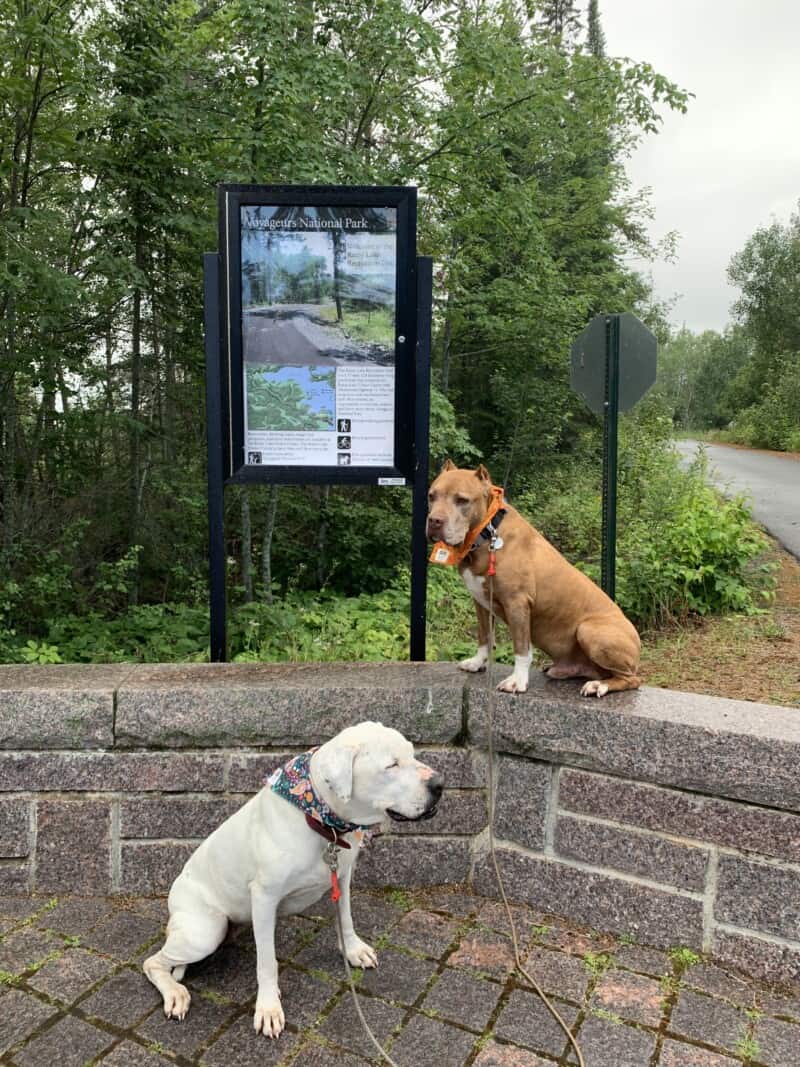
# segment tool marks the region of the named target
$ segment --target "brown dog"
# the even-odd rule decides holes
[[[580,694],[601,697],[611,691],[637,688],[640,645],[638,633],[616,604],[585,575],[575,568],[493,488],[489,473],[483,465],[474,470],[459,469],[448,459],[429,490],[428,539],[442,543],[431,556],[433,562],[458,562],[460,573],[475,601],[480,644],[476,655],[459,663],[461,669],[473,672],[485,669],[489,652],[489,591],[490,540],[495,536],[495,568],[492,591],[493,614],[507,623],[513,640],[515,664],[513,673],[498,685],[499,690],[515,693],[527,691],[532,643],[553,658],[553,664],[544,671],[551,678],[588,677]],[[491,527],[486,526],[491,507],[502,506]]]

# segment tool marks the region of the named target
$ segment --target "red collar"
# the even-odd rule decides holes
[[[334,829],[321,823],[307,812],[305,818],[308,826],[317,833],[328,841],[333,843],[338,847],[344,849],[350,849],[350,844],[346,841],[342,835],[333,830]]]

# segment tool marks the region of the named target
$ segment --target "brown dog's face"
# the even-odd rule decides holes
[[[429,509],[427,523],[427,536],[430,541],[442,541],[451,545],[460,545],[464,540],[469,529],[479,523],[486,513],[491,495],[491,479],[486,468],[482,464],[475,470],[459,469],[448,459],[429,489]]]

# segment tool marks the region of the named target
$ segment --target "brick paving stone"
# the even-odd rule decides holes
[[[85,1000],[81,1001],[79,1005],[80,1011],[87,1016],[100,1019],[123,1029],[132,1026],[162,1003],[162,999],[157,990],[140,971],[124,970],[106,981]]]
[[[673,1010],[668,1029],[672,1032],[728,1050],[734,1050],[737,1043],[744,1034],[749,1021],[744,1013],[724,1002],[711,997],[697,995],[687,991],[682,991]]]
[[[391,1050],[392,1059],[401,1064],[424,1064],[439,1067],[463,1067],[476,1041],[475,1035],[421,1015],[414,1015],[395,1041]]]
[[[222,945],[213,955],[187,969],[185,980],[187,985],[191,991],[204,991],[219,994],[239,1004],[244,1004],[255,996],[257,987],[255,955],[236,944]]]
[[[166,925],[169,916],[166,896],[161,895],[154,897],[137,897],[123,901],[127,909]]]
[[[380,952],[378,969],[364,971],[359,988],[392,1001],[410,1005],[419,997],[436,970],[436,966],[432,963],[414,958],[393,949],[385,949]]]
[[[800,1026],[772,1019],[760,1019],[756,1025],[754,1036],[759,1046],[759,1054],[754,1058],[770,1067],[796,1067],[800,1059]]]
[[[72,1016],[66,1016],[26,1045],[24,1049],[14,1054],[14,1062],[20,1067],[51,1067],[55,1062],[60,1067],[82,1067],[118,1040],[112,1034],[100,1030]]]
[[[151,1012],[136,1028],[136,1033],[147,1043],[157,1043],[168,1051],[190,1058],[227,1022],[235,1016],[239,1009],[236,1005],[219,1003],[196,994],[192,998],[187,1018],[182,1021],[166,1017],[162,1008]]]
[[[585,1061],[593,1067],[644,1067],[650,1062],[656,1043],[656,1035],[604,1019],[589,1016],[581,1027],[577,1035],[577,1040]],[[566,1063],[574,1065],[578,1062],[571,1045]]]
[[[292,1061],[293,1067],[335,1067],[362,1067],[369,1062],[359,1056],[352,1055],[338,1049],[325,1047],[315,1042],[310,1042],[301,1048],[296,1058]]]
[[[482,906],[477,916],[477,923],[508,936],[510,932],[510,926],[506,909],[504,903],[497,901],[489,901]],[[523,905],[510,904],[509,905],[519,941],[522,947],[526,945],[531,933],[531,926],[548,925],[530,908]]]
[[[422,1010],[436,1012],[449,1019],[460,1022],[471,1029],[481,1032],[487,1024],[498,1002],[503,990],[502,986],[484,979],[476,978],[466,972],[455,970],[447,970],[441,974],[421,1005]]]
[[[36,925],[42,929],[50,929],[66,935],[83,938],[88,932],[113,911],[112,905],[104,898],[65,897],[61,899],[55,908],[43,913],[38,917]]]
[[[457,948],[447,959],[448,965],[469,968],[498,977],[506,976],[514,967],[513,950],[508,938],[498,934],[478,930],[468,933]]]
[[[118,1045],[106,1056],[101,1060],[103,1067],[166,1067],[172,1062],[141,1046],[126,1040]]]
[[[557,920],[548,922],[545,917],[538,925],[548,926],[548,930],[543,934],[534,933],[534,941],[540,941],[549,947],[558,949],[573,955],[584,956],[590,953],[597,955],[604,954],[610,954],[616,947],[617,943],[613,937],[607,934],[564,926]]]
[[[152,920],[126,911],[115,911],[89,931],[82,940],[88,946],[122,961],[130,959],[147,942],[155,938],[160,932],[162,926]]]
[[[59,958],[46,963],[38,972],[28,979],[28,984],[35,989],[69,1005],[79,996],[108,974],[117,964],[107,958],[96,955],[80,948],[66,950]]]
[[[462,918],[476,916],[485,902],[485,898],[465,892],[456,888],[439,888],[425,891],[416,896],[419,906],[434,911],[442,911],[451,916]]]
[[[672,973],[673,969],[672,962],[666,952],[645,946],[621,944],[613,952],[615,961],[618,965],[634,971],[656,976]]]
[[[352,909],[354,925],[357,933],[366,941],[375,940],[389,931],[406,915],[406,909],[385,899],[365,894],[356,893],[353,898]],[[333,919],[332,907],[326,897],[329,909],[327,916]]]
[[[2,998],[2,1008],[0,1012],[0,1056],[27,1037],[56,1014],[56,1009],[50,1007],[24,991],[15,989],[8,989]]]
[[[286,967],[280,970],[279,981],[282,1003],[287,1021],[297,1028],[302,1028],[314,1023],[324,1008],[340,988],[339,984]]]
[[[583,1001],[590,978],[590,972],[583,960],[577,957],[537,948],[524,960],[525,968],[546,993],[551,993],[567,999]],[[519,982],[527,985],[526,980],[520,975]]]
[[[307,969],[319,970],[337,979],[345,977],[343,960],[337,945],[335,930],[332,925],[322,926],[319,932],[311,943],[302,948],[293,958],[293,962]]]
[[[741,1061],[732,1059],[730,1057],[668,1039],[664,1042],[658,1063],[659,1067],[738,1067]]]
[[[539,997],[525,990],[513,990],[495,1024],[494,1031],[498,1037],[512,1042],[526,1045],[539,1052],[559,1057],[565,1046],[567,1039],[561,1028],[549,1013]],[[578,1009],[559,1000],[553,999],[554,1006],[569,1027],[573,1027],[578,1014]]]
[[[753,983],[727,970],[713,964],[701,963],[688,968],[680,978],[686,986],[730,1000],[736,1004],[750,1008],[753,1004],[754,990]]]
[[[252,1015],[247,1012],[233,1023],[202,1055],[202,1063],[212,1067],[271,1067],[275,1065],[287,1063],[297,1046],[299,1036],[285,1031],[278,1039],[271,1039],[254,1032]]]
[[[0,916],[17,922],[21,922],[28,918],[46,905],[49,899],[45,897],[38,897],[28,894],[0,894]]]
[[[611,1012],[625,1019],[657,1028],[661,1019],[663,994],[660,982],[654,979],[617,969],[613,969],[604,974],[596,987],[591,1007]]]
[[[491,1040],[483,1049],[474,1062],[474,1067],[552,1067],[553,1061],[543,1059],[531,1051],[511,1045],[503,1045]]]
[[[416,950],[438,959],[452,945],[458,926],[456,922],[434,913],[414,909],[406,914],[391,931],[389,936],[392,943]]]
[[[53,953],[60,951],[64,943],[56,936],[36,929],[30,925],[16,930],[6,936],[0,945],[0,970],[17,975],[23,973]]]
[[[376,1054],[376,1050],[363,1028],[348,990],[343,994],[342,998],[319,1027],[319,1032],[326,1041],[372,1059]],[[405,1014],[403,1009],[373,997],[359,996],[359,1004],[370,1028],[379,1042],[385,1047],[389,1037],[400,1024]]]

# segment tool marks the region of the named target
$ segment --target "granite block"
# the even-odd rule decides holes
[[[18,1067],[50,1067],[57,1062],[60,1067],[84,1067],[102,1052],[116,1042],[117,1038],[73,1016],[68,1015],[58,1021],[51,1027],[28,1043],[22,1051],[16,1053],[14,1059]]]
[[[123,798],[120,802],[120,836],[124,839],[205,839],[250,798],[246,795],[220,797],[180,797],[176,796]]]
[[[655,1035],[604,1018],[592,1017],[586,1019],[579,1031],[577,1038],[585,1062],[595,1067],[644,1067],[650,1063],[655,1049],[656,1040]],[[573,1049],[571,1047],[566,1062],[571,1065],[578,1062]]]
[[[662,1015],[664,994],[661,983],[656,980],[614,968],[602,976],[597,984],[591,1004],[593,1011],[598,1009],[610,1012],[622,1018],[654,1028],[658,1028]]]
[[[476,1041],[476,1035],[421,1015],[413,1015],[392,1045],[392,1057],[396,1062],[404,1064],[435,1064],[439,1067],[462,1067],[468,1060]]]
[[[224,756],[220,754],[86,752],[34,752],[0,753],[0,792],[108,792],[216,792],[224,789]]]
[[[421,1005],[421,1010],[434,1012],[444,1018],[458,1022],[480,1034],[487,1025],[503,992],[503,985],[476,977],[463,971],[447,969],[443,972],[429,991]]]
[[[527,903],[554,914],[568,915],[572,920],[604,930],[635,935],[637,939],[662,947],[680,944],[700,950],[703,940],[703,905],[701,900],[572,867],[556,861],[501,848],[497,852],[498,863],[507,893],[519,902]],[[495,874],[489,858],[485,858],[476,867],[472,881],[477,891],[496,896]]]
[[[512,990],[494,1026],[494,1033],[500,1038],[529,1047],[533,1050],[557,1058],[561,1056],[567,1041],[565,1034],[539,998],[531,992],[520,990]],[[553,1000],[554,1006],[569,1027],[573,1027],[578,1015],[578,1009],[559,1000]]]
[[[600,867],[608,868],[686,890],[703,891],[709,854],[707,850],[672,842],[658,836],[638,833],[633,829],[612,827],[607,824],[561,815],[557,821],[554,839],[554,850],[557,855]]]
[[[0,1010],[0,1056],[25,1039],[48,1020],[57,1014],[57,1010],[28,993],[17,989],[11,989],[3,995]]]
[[[122,746],[196,747],[285,746],[316,744],[328,739],[345,727],[371,717],[390,724],[416,743],[449,743],[461,733],[463,684],[452,667],[444,664],[343,663],[263,664],[231,664],[141,665],[133,669],[117,692],[116,743]]]
[[[203,1054],[202,1061],[208,1067],[272,1067],[279,1064],[286,1064],[297,1047],[300,1039],[297,1035],[285,1031],[276,1041],[254,1032],[252,1013],[248,1012],[233,1023]]]
[[[66,1004],[70,1004],[112,970],[116,964],[112,961],[79,948],[74,948],[64,952],[59,958],[50,961],[28,979],[28,985],[41,992]]]
[[[0,702],[3,712],[0,722],[0,749],[18,750],[107,748],[113,745],[114,690],[130,669],[127,665],[65,665],[0,665]]]
[[[461,884],[466,882],[470,873],[471,855],[469,838],[394,836],[385,835],[371,842],[359,858],[355,879],[358,885],[378,887],[393,885],[405,888]]]
[[[684,989],[680,994],[669,1021],[668,1028],[672,1033],[717,1046],[725,1051],[735,1051],[737,1044],[746,1034],[749,1022],[748,1017],[740,1010],[715,998],[695,994]]]
[[[800,941],[800,876],[797,871],[749,861],[736,856],[722,855],[719,861],[717,889],[715,903],[715,918],[720,922]]]
[[[30,801],[25,798],[0,799],[0,858],[16,858],[29,856],[30,851]]]
[[[722,962],[769,983],[788,985],[800,985],[800,950],[788,945],[782,945],[753,936],[748,936],[737,932],[727,931],[717,927],[715,931],[712,948],[713,955]]]
[[[739,1067],[741,1061],[719,1053],[668,1039],[664,1041],[658,1067]]]
[[[0,893],[19,893],[27,891],[30,887],[31,871],[29,862],[0,862]]]
[[[487,808],[484,792],[480,790],[454,790],[446,789],[443,794],[436,815],[428,821],[391,824],[392,834],[397,836],[422,835],[475,835],[487,826]]]
[[[121,851],[120,876],[119,888],[121,892],[135,894],[157,894],[168,890],[200,843],[199,841],[139,842],[122,842]]]
[[[579,697],[580,682],[556,681],[534,673],[527,694],[494,694],[495,750],[558,764],[794,811],[800,810],[800,778],[795,771],[800,758],[800,719],[796,709],[644,687],[638,690],[612,694],[598,702]],[[484,748],[486,741],[486,683],[467,676],[468,728],[472,743]],[[497,669],[498,683],[506,669]]]
[[[374,1046],[365,1032],[355,1009],[349,990],[321,1024],[319,1030],[321,1036],[331,1043],[372,1059],[375,1055]],[[373,997],[360,996],[359,1003],[370,1028],[379,1042],[385,1046],[389,1037],[399,1026],[405,1014],[402,1008]]]
[[[553,769],[550,765],[516,757],[500,756],[495,801],[495,834],[497,838],[509,840],[534,850],[542,850],[545,842],[545,827]]]
[[[693,793],[687,793],[623,779],[565,768],[562,772],[559,787],[559,805],[562,809],[723,846],[757,853],[800,863],[800,815]]]
[[[531,1051],[523,1049],[513,1045],[504,1045],[491,1040],[482,1050],[474,1062],[474,1067],[552,1067],[553,1061],[543,1059]]]
[[[201,995],[194,995],[191,1000],[189,1012],[186,1021],[187,1025],[177,1025],[174,1019],[167,1018],[162,1010],[152,1011],[136,1028],[137,1035],[145,1041],[156,1045],[162,1050],[188,1058],[193,1057],[201,1046],[207,1042],[239,1009],[234,1004],[229,1004]]]
[[[80,1003],[81,1011],[87,1016],[98,1019],[124,1029],[132,1026],[162,1004],[161,995],[140,970],[123,969],[105,982],[87,998]]]
[[[774,1019],[762,1018],[757,1021],[754,1035],[759,1047],[759,1052],[756,1058],[770,1067],[797,1067],[798,1059],[800,1055],[800,1026]]]
[[[111,888],[111,820],[109,803],[104,800],[75,800],[61,801],[39,799],[37,803],[36,890],[46,892],[83,891],[105,892]]]

